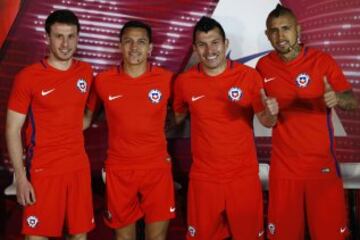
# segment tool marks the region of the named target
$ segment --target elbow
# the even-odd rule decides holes
[[[90,123],[85,120],[84,119],[83,125],[83,129],[81,130],[85,130],[89,128],[90,127]]]
[[[85,130],[90,127],[92,120],[93,112],[88,109],[87,110],[86,108],[85,113],[83,117],[83,130]]]

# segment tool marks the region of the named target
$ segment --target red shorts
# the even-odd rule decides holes
[[[22,233],[26,235],[32,235],[52,237],[62,236],[64,222],[66,222],[67,228],[69,234],[76,234],[85,233],[91,230],[95,226],[94,221],[92,201],[91,182],[90,171],[86,169],[61,175],[49,176],[33,176],[31,180],[32,185],[35,191],[36,203],[24,208],[23,223]]]
[[[116,229],[124,227],[134,223],[140,218],[145,217],[145,223],[151,223],[159,221],[165,221],[175,217],[174,187],[171,168],[162,169],[140,170],[116,170],[109,167],[106,170],[106,182],[107,210],[105,214],[105,221],[108,226]]]
[[[347,226],[346,209],[344,193],[341,179],[337,178],[327,179],[303,180],[292,180],[271,178],[270,183],[268,225],[268,236],[270,239],[283,240],[287,240],[291,239],[295,240],[304,239],[305,217],[307,217],[307,221],[310,234],[312,240],[336,240],[345,239],[349,232]]]
[[[230,236],[234,239],[258,240],[264,238],[262,194],[261,185],[258,175],[254,176],[243,176],[233,181],[226,183],[218,183],[202,181],[191,179],[189,184],[188,199],[188,226],[187,239],[191,240],[195,239],[200,240],[216,240],[223,239]]]

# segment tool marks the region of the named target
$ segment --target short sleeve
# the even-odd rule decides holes
[[[16,75],[14,81],[12,89],[10,95],[8,103],[8,109],[24,114],[27,114],[29,106],[31,102],[32,96],[32,89],[30,83],[31,82],[29,78],[24,71],[22,71]]]
[[[264,89],[262,79],[260,75],[257,71],[254,70],[252,76],[253,85],[252,88],[252,106],[255,113],[256,113],[260,112],[264,110],[264,105],[263,105],[260,93],[260,91],[263,87]]]
[[[324,54],[324,58],[323,63],[326,64],[326,75],[329,82],[333,89],[337,92],[341,92],[352,89],[350,84],[347,80],[342,71],[342,70],[336,62],[330,55],[326,54]]]
[[[180,76],[178,76],[175,80],[173,92],[173,98],[174,98],[173,102],[173,106],[174,112],[179,113],[185,113],[187,110],[186,106],[186,102],[184,98],[184,94],[183,87],[184,79]]]
[[[98,77],[96,77],[93,82],[92,86],[90,90],[89,96],[87,100],[86,106],[90,111],[95,112],[98,108],[100,105],[101,101],[97,93],[97,87],[96,85],[99,80]]]

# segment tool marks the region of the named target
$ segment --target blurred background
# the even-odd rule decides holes
[[[222,24],[230,41],[228,57],[233,60],[255,66],[257,59],[267,53],[271,48],[264,34],[266,15],[280,2],[294,11],[302,27],[301,40],[305,45],[321,49],[331,54],[339,64],[351,84],[356,95],[360,100],[360,0],[320,0],[316,1],[306,0],[299,1],[293,0],[254,0],[248,1],[224,0],[85,0],[0,0],[0,239],[22,239],[20,235],[21,211],[13,195],[4,195],[4,190],[12,181],[12,168],[7,155],[4,136],[5,115],[8,97],[15,74],[22,68],[43,58],[47,53],[45,41],[44,21],[49,13],[58,9],[70,9],[79,17],[81,25],[80,38],[76,58],[92,64],[95,74],[121,62],[117,48],[119,31],[124,23],[129,20],[143,20],[153,27],[154,49],[150,58],[151,64],[164,67],[178,73],[197,61],[192,54],[192,29],[198,19],[205,15],[214,17]],[[178,217],[170,224],[169,239],[184,239],[185,228],[185,207],[187,176],[191,162],[189,135],[189,127],[186,123],[182,128],[168,132],[168,149],[174,160],[174,175],[178,188],[177,195]],[[100,175],[106,155],[107,141],[107,130],[106,121],[100,116],[85,133],[86,147],[91,163],[93,178],[95,208],[97,215],[97,227],[90,235],[89,239],[111,239],[112,233],[102,224],[103,196],[104,187]],[[345,163],[360,163],[360,109],[354,112],[337,111],[333,116],[336,138],[338,161]],[[255,134],[259,161],[266,164],[269,160],[271,144],[270,142],[271,130],[261,128],[255,120]],[[349,207],[349,220],[353,229],[352,239],[360,239],[358,235],[359,221],[359,194],[353,189],[347,192]]]

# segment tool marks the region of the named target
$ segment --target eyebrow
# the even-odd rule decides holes
[[[149,41],[149,39],[145,37],[142,37],[135,40],[144,40]],[[123,36],[124,41],[125,40],[132,39],[134,38],[127,36]]]

